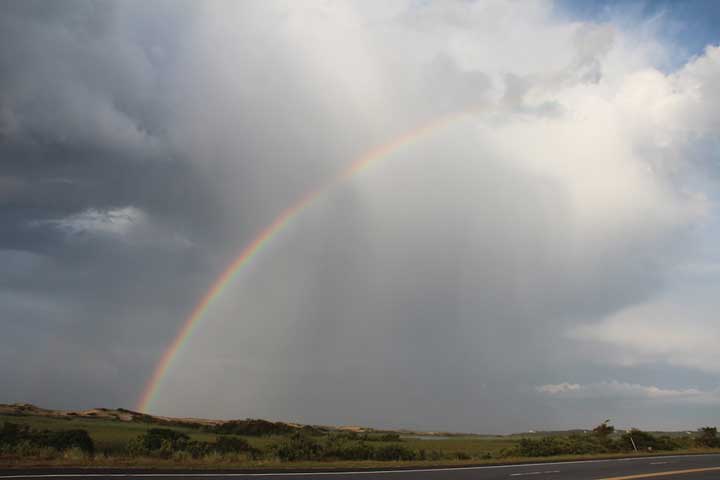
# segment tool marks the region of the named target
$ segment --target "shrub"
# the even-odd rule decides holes
[[[150,450],[146,448],[143,436],[140,436],[133,439],[129,440],[126,446],[126,452],[129,456],[134,457],[148,456],[151,454]]]
[[[22,457],[33,457],[45,459],[51,459],[59,457],[60,452],[52,447],[46,447],[35,444],[27,440],[23,440],[16,445],[12,452]]]
[[[219,434],[231,434],[253,436],[276,435],[281,435],[295,432],[297,429],[287,424],[280,422],[271,422],[260,419],[247,419],[243,420],[233,420],[217,425],[207,427],[206,430]]]
[[[158,456],[164,458],[170,458],[175,453],[179,451],[187,451],[197,447],[194,442],[191,442],[188,435],[174,430],[161,428],[151,428],[143,434],[129,441],[126,448],[128,455],[133,456]],[[197,456],[202,456],[198,452]]]
[[[227,454],[245,452],[255,453],[256,451],[246,440],[235,437],[218,437],[213,447],[214,451],[221,454]]]
[[[658,438],[649,433],[636,429],[634,429],[623,434],[620,440],[620,449],[627,451],[633,450],[633,442],[639,451],[646,450],[674,450],[679,448],[679,443],[667,436],[663,436]]]
[[[558,455],[564,453],[558,437],[543,437],[538,439],[526,438],[520,439],[516,448],[516,454],[519,456],[538,457]]]
[[[185,446],[180,447],[179,445],[175,446],[173,444],[170,440],[166,439],[161,439],[159,448],[155,449],[154,453],[158,456],[162,458],[167,458],[171,457],[174,452],[178,451],[183,451]]]
[[[716,448],[720,447],[720,438],[718,438],[718,433],[716,427],[704,427],[699,430],[699,434],[695,441],[696,445],[703,447]]]
[[[77,447],[73,447],[64,451],[62,455],[64,459],[71,460],[83,460],[88,458],[89,454],[85,451]]]
[[[374,454],[374,449],[369,445],[362,441],[348,441],[344,435],[342,436],[330,436],[323,447],[323,459],[353,460],[365,460],[372,459]]]
[[[195,458],[192,454],[186,451],[178,451],[173,453],[171,457],[173,461],[180,463],[183,463],[193,458]]]
[[[94,455],[94,444],[87,431],[79,429],[67,430],[51,432],[44,432],[40,434],[38,441],[46,446],[54,448],[60,451],[64,451],[72,449],[77,449],[87,455]]]
[[[560,439],[562,454],[574,454],[579,455],[583,454],[606,453],[614,450],[612,442],[606,436],[598,435],[590,435],[574,434]]]
[[[368,442],[401,442],[402,440],[399,434],[395,433],[375,434],[371,434],[365,433],[361,435],[356,432],[350,431],[343,432],[335,433],[333,436],[350,440],[356,440]]]
[[[432,461],[437,461],[442,460],[443,456],[442,452],[436,450],[432,450],[428,452],[427,452],[424,459]]]
[[[15,451],[22,456],[36,456],[31,452],[33,448],[50,448],[58,452],[74,449],[78,449],[86,455],[94,455],[94,444],[87,431],[78,429],[74,430],[46,431],[33,430],[26,426],[5,422],[0,430],[0,446],[3,451]]]
[[[609,424],[610,420],[608,419],[593,429],[593,433],[599,437],[606,438],[611,435],[615,431],[615,427]]]
[[[503,454],[507,455],[539,457],[559,455],[580,455],[601,453],[633,451],[633,440],[638,450],[657,450],[670,451],[682,447],[681,442],[668,436],[655,437],[649,433],[637,430],[625,433],[619,440],[614,441],[606,435],[600,435],[595,432],[591,435],[574,434],[564,437],[559,436],[553,437],[544,437],[537,439],[524,438],[519,441],[515,449]]]
[[[185,458],[208,458],[214,455],[220,457],[244,453],[253,458],[257,455],[258,451],[249,445],[247,441],[240,438],[230,437],[218,437],[215,443],[190,440],[189,436],[183,433],[168,429],[157,428],[149,430],[145,433],[129,441],[125,449],[129,456],[155,456],[163,458],[172,458],[177,460]]]
[[[301,432],[296,432],[271,447],[271,451],[282,461],[313,460],[317,459],[323,454],[323,448],[318,442]]]
[[[458,460],[470,460],[472,457],[467,453],[463,451],[460,451],[455,453],[455,458]]]
[[[0,444],[5,445],[16,445],[20,440],[25,439],[30,436],[30,430],[28,425],[21,425],[9,422],[4,422],[1,430],[0,428]]]
[[[220,463],[226,460],[226,456],[220,454],[216,452],[211,452],[204,456],[204,461],[210,463]]]
[[[150,451],[163,449],[176,450],[182,450],[184,446],[189,440],[189,435],[174,430],[162,428],[151,428],[139,438],[142,438],[143,446]]]
[[[418,455],[417,451],[396,444],[395,444],[381,446],[376,448],[373,455],[373,459],[383,461],[397,461],[404,460],[408,461],[417,459]]]
[[[682,447],[681,443],[677,440],[667,435],[663,435],[656,439],[656,444],[653,449],[665,451],[670,451],[678,449]]]

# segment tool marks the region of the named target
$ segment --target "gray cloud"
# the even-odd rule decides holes
[[[715,372],[690,346],[669,348],[662,338],[681,338],[691,324],[715,332],[713,320],[688,307],[690,279],[676,272],[708,261],[702,243],[714,235],[715,174],[709,144],[717,140],[717,99],[712,86],[720,73],[717,47],[671,74],[656,70],[657,41],[610,25],[569,23],[555,17],[549,2],[472,4],[336,3],[301,9],[281,2],[125,3],[75,1],[51,8],[41,2],[6,2],[0,21],[0,54],[0,260],[0,313],[6,333],[0,341],[0,389],[13,399],[69,407],[108,405],[132,406],[154,364],[204,291],[247,242],[299,196],[325,182],[364,152],[449,111],[473,112],[404,146],[333,190],[295,219],[250,262],[211,307],[162,384],[151,410],[169,415],[261,416],[319,423],[358,423],[440,429],[502,431],[584,422],[591,401],[576,407],[538,393],[536,385],[602,385],[609,377],[637,391],[649,373],[669,392],[711,391]],[[709,409],[669,416],[661,407],[643,415],[642,421],[657,426],[714,420]],[[669,302],[682,315],[656,326],[647,315]],[[646,406],[647,397],[633,395],[630,406],[612,404],[601,417]],[[635,337],[617,333],[616,322],[635,327]],[[622,347],[626,355],[600,353],[609,344]],[[711,293],[701,295],[709,310],[715,305]],[[640,334],[657,342],[634,342]]]

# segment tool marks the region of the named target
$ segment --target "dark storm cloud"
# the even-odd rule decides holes
[[[1,198],[8,218],[4,224],[13,224],[12,215],[22,208],[26,222],[35,219],[62,217],[90,208],[103,210],[133,205],[171,219],[174,211],[197,213],[193,218],[201,217],[212,210],[212,199],[182,155],[173,151],[166,137],[165,90],[162,61],[153,59],[172,45],[162,34],[169,24],[179,29],[177,9],[153,7],[149,10],[157,16],[149,23],[141,20],[139,7],[125,8],[109,2],[76,2],[50,7],[42,2],[9,2],[5,4],[1,30],[8,40],[2,43],[0,58],[2,63],[0,107],[6,123],[0,153],[3,159],[3,177],[14,187]],[[150,35],[151,24],[157,24],[157,31]]]
[[[5,2],[0,17],[0,85],[2,194],[0,198],[0,246],[6,267],[2,274],[5,331],[3,349],[13,361],[3,361],[4,392],[13,392],[12,399],[53,399],[57,405],[89,405],[111,401],[128,406],[142,381],[142,373],[166,338],[166,329],[153,324],[173,325],[188,306],[181,292],[198,289],[190,274],[202,275],[207,266],[199,257],[192,241],[219,235],[208,220],[217,207],[210,190],[205,188],[187,159],[173,152],[163,131],[165,122],[161,62],[153,56],[169,45],[162,32],[179,17],[176,10],[157,8],[153,26],[133,15],[134,7],[126,9],[110,2],[73,2],[62,5],[39,2]],[[133,237],[107,227],[128,220],[111,214],[128,208],[152,219],[152,227],[134,225]],[[19,362],[28,353],[34,362]]]
[[[56,376],[58,370],[76,373],[62,376],[75,394],[51,396],[64,406],[102,404],[108,391],[126,406],[131,406],[149,370],[198,296],[238,248],[274,214],[333,171],[317,170],[329,152],[314,140],[332,131],[328,111],[306,116],[318,103],[308,92],[312,84],[295,86],[285,78],[275,85],[247,81],[248,65],[240,61],[237,79],[212,72],[221,62],[235,62],[230,49],[208,51],[209,58],[196,55],[180,33],[200,28],[190,21],[194,7],[162,2],[153,4],[76,1],[50,7],[42,2],[5,2],[1,18],[0,81],[1,178],[0,247],[12,270],[5,270],[0,280],[7,295],[3,315],[12,333],[4,337],[17,353],[32,345],[61,344],[63,349],[31,348],[42,360],[32,364],[5,363],[8,377],[30,379],[3,390],[16,390],[14,397],[39,398],[55,390],[41,379]],[[83,381],[92,363],[113,365],[112,388],[95,391],[96,379]],[[277,75],[272,63],[255,65],[269,76]],[[266,55],[279,55],[284,47],[269,44]],[[305,123],[303,131],[295,127],[301,115]],[[236,80],[247,87],[236,91]],[[287,78],[295,76],[288,65]],[[321,162],[306,161],[310,155]]]

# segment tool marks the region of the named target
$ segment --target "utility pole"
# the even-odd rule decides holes
[[[634,441],[631,434],[632,429],[630,430],[628,430],[628,435],[629,437],[635,452],[638,452],[638,450]]]

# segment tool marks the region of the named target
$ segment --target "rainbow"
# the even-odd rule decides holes
[[[357,158],[348,166],[327,182],[303,196],[295,203],[283,211],[267,226],[260,231],[249,244],[248,243],[218,277],[194,308],[163,353],[146,383],[136,406],[136,411],[147,412],[156,396],[162,382],[175,358],[200,324],[204,314],[212,303],[232,281],[240,270],[272,239],[285,229],[291,220],[314,203],[334,186],[354,176],[395,151],[459,119],[474,111],[468,110],[462,112],[450,114],[433,120],[401,135],[388,142],[370,149]]]

